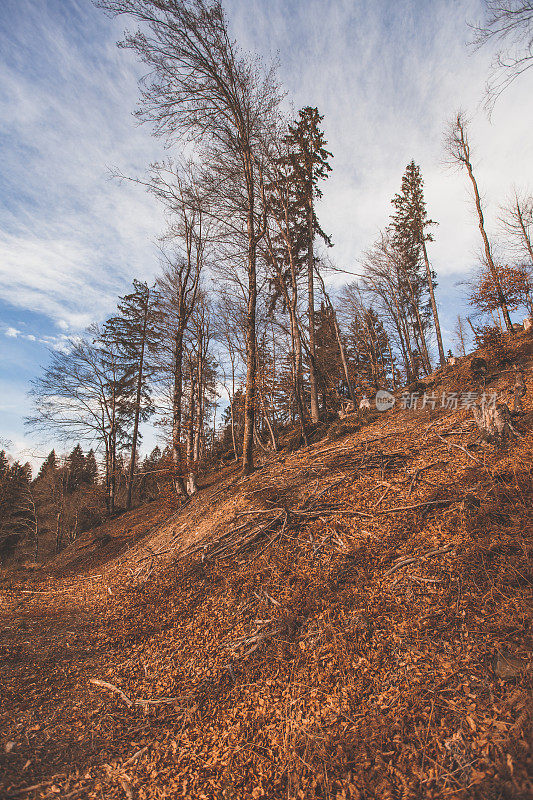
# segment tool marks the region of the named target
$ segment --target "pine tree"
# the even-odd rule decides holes
[[[446,363],[434,290],[436,285],[435,274],[430,265],[427,250],[426,243],[434,240],[428,228],[436,223],[428,219],[423,191],[423,181],[419,167],[412,161],[408,164],[402,180],[401,192],[395,196],[392,202],[396,210],[393,216],[393,225],[395,232],[395,242],[407,256],[406,268],[413,271],[413,281],[422,294],[426,288],[429,294],[441,365]],[[425,280],[421,279],[420,259],[422,259],[425,269]]]
[[[306,107],[300,110],[298,119],[295,124],[289,127],[288,143],[293,154],[295,172],[297,174],[305,210],[306,232],[306,253],[308,289],[309,368],[311,418],[313,422],[318,422],[319,418],[317,379],[315,361],[314,296],[314,279],[315,269],[314,240],[317,233],[330,246],[331,240],[322,230],[315,215],[314,200],[323,196],[318,182],[326,178],[331,168],[328,159],[333,156],[326,148],[326,143],[323,131],[319,127],[323,119],[316,108]]]
[[[307,263],[307,217],[306,194],[299,156],[290,134],[285,137],[279,156],[275,160],[274,168],[264,191],[264,199],[271,223],[265,231],[266,261],[271,271],[270,283],[271,289],[269,311],[272,312],[281,298],[283,310],[288,312],[290,321],[292,346],[294,395],[298,409],[303,440],[307,444],[306,416],[303,395],[302,362],[302,339],[298,317],[298,280]]]

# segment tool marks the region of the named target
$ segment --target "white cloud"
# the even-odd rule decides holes
[[[493,237],[496,232],[496,211],[514,182],[521,183],[531,175],[533,108],[525,99],[533,92],[533,70],[527,73],[500,98],[491,123],[480,107],[491,56],[490,51],[473,52],[465,46],[471,32],[466,24],[482,17],[482,3],[477,0],[418,2],[410,0],[377,3],[372,0],[311,0],[289,4],[282,0],[230,0],[229,16],[238,38],[248,50],[279,55],[282,79],[296,110],[304,105],[316,105],[324,116],[323,124],[333,157],[333,172],[323,185],[324,197],[318,208],[324,229],[332,235],[335,247],[331,254],[338,264],[352,270],[366,248],[371,245],[379,229],[386,225],[391,212],[390,200],[400,188],[402,174],[411,158],[421,165],[429,214],[439,222],[430,254],[439,275],[462,275],[475,263],[480,237],[470,199],[467,177],[443,167],[443,130],[448,119],[462,106],[472,114],[471,132],[477,178],[486,199],[486,223]]]
[[[16,338],[19,336],[21,332],[17,329],[13,327],[9,327],[5,332],[5,336],[6,336],[10,338]]]
[[[0,61],[0,132],[11,146],[4,148],[4,176],[9,188],[7,206],[0,214],[3,232],[0,238],[0,297],[17,306],[46,314],[64,330],[76,330],[110,312],[118,294],[127,290],[134,276],[150,280],[158,265],[152,241],[163,228],[162,211],[141,187],[110,179],[109,166],[118,165],[126,174],[139,175],[161,151],[145,128],[138,128],[130,115],[136,103],[138,70],[131,56],[114,47],[119,30],[95,8],[67,5],[65,18],[48,14],[37,4],[22,3],[32,23],[17,29],[12,41],[0,41],[6,58]],[[84,48],[76,36],[76,29],[68,27],[69,16],[75,9],[81,14],[84,26],[96,36]],[[36,74],[37,60],[43,62],[40,73]]]

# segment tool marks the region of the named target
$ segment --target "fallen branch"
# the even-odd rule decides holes
[[[410,556],[399,559],[388,571],[383,574],[386,576],[392,574],[399,569],[412,563],[446,553],[450,552],[453,548],[453,545],[447,545],[443,547],[431,550],[419,556]],[[423,579],[429,582],[431,579]]]
[[[412,505],[406,506],[400,506],[382,510],[375,513],[382,515],[398,511],[413,510],[421,508],[428,506],[443,505],[448,505],[458,501],[449,499],[450,500],[445,500],[427,501],[420,503]]]
[[[409,564],[414,563],[418,560],[416,557],[409,557],[402,560],[389,569],[385,574],[387,576],[393,573],[399,569]]]
[[[66,777],[66,773],[60,773],[55,775],[50,779],[46,781],[23,788],[19,789],[13,790],[7,794],[7,797],[15,797],[30,793],[37,790],[50,785],[54,783],[58,778],[62,778]]]
[[[153,706],[171,704],[188,698],[169,697],[171,698],[162,698],[154,700],[142,699],[137,699],[133,700],[114,684],[98,679],[90,679],[90,683],[118,694],[125,704],[130,708],[134,706],[146,707]]]
[[[435,431],[435,435],[449,448],[453,447],[463,452],[477,464],[482,465],[482,462],[477,459],[473,456],[463,447],[459,445],[453,443],[449,443],[445,440],[443,436],[442,436]]]
[[[139,750],[123,763],[122,766],[123,768],[130,765],[132,763],[136,760],[142,755],[149,750],[148,746],[145,746]]]

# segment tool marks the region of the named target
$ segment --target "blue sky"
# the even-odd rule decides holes
[[[131,117],[138,98],[137,79],[142,73],[132,54],[115,47],[126,21],[108,19],[87,0],[3,0],[0,4],[0,406],[0,435],[14,455],[38,454],[48,449],[32,441],[23,428],[23,416],[28,412],[27,385],[46,361],[48,347],[61,347],[65,337],[110,314],[118,295],[127,291],[134,277],[150,280],[159,269],[154,241],[165,225],[161,208],[137,186],[109,179],[111,166],[135,176],[163,154],[162,145]],[[398,191],[405,166],[413,157],[422,167],[429,213],[439,224],[429,253],[439,278],[438,296],[447,343],[463,298],[456,285],[476,263],[479,242],[466,177],[443,168],[442,135],[445,123],[461,105],[472,117],[471,135],[478,179],[485,198],[488,229],[495,235],[495,214],[514,184],[530,188],[533,157],[532,119],[533,69],[503,95],[490,122],[480,106],[491,52],[471,53],[465,45],[470,33],[466,22],[480,19],[481,2],[470,0],[227,0],[226,6],[233,31],[245,49],[280,59],[280,76],[293,106],[318,105],[333,157],[334,171],[325,185],[319,217],[336,244],[332,256],[339,266],[357,271],[359,258],[389,219],[391,197]]]

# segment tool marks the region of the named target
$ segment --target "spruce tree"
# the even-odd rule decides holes
[[[32,470],[29,463],[22,464],[18,461],[9,466],[4,450],[0,454],[0,561],[9,556],[19,540],[30,531],[36,531],[35,506],[31,493]]]
[[[38,479],[44,478],[47,474],[51,473],[55,473],[58,468],[58,460],[54,449],[53,449],[42,464],[38,473],[37,478]]]
[[[5,450],[0,450],[0,479],[6,476],[9,469],[9,462]]]
[[[80,487],[85,481],[86,460],[79,442],[67,458],[67,489],[70,493]]]
[[[158,340],[155,321],[157,293],[145,283],[134,279],[133,286],[135,291],[119,299],[117,315],[107,321],[105,325],[105,339],[113,343],[116,349],[119,369],[121,373],[124,386],[124,401],[130,405],[133,422],[131,437],[130,462],[128,470],[126,509],[131,508],[137,448],[139,437],[139,424],[148,418],[153,411],[150,393],[149,381],[154,369],[151,357],[155,353]]]
[[[436,223],[428,219],[423,191],[423,181],[419,167],[412,161],[407,165],[402,181],[401,192],[395,196],[392,202],[395,208],[395,214],[393,215],[394,241],[406,259],[405,268],[409,271],[408,278],[413,281],[414,290],[420,300],[426,290],[429,294],[441,365],[446,363],[434,290],[436,285],[435,274],[430,265],[427,250],[426,243],[434,240],[429,228]],[[423,331],[421,331],[422,345],[425,346]],[[423,276],[421,260],[425,271],[425,279]]]
[[[319,421],[318,393],[316,367],[314,313],[314,277],[315,269],[314,240],[316,235],[321,236],[328,246],[332,245],[330,239],[319,226],[315,211],[315,199],[323,196],[318,183],[327,177],[331,167],[328,159],[333,156],[327,149],[324,134],[320,127],[323,118],[319,113],[317,108],[307,107],[300,110],[298,119],[295,124],[289,127],[288,141],[293,155],[295,172],[298,176],[298,180],[305,212],[306,236],[306,252],[308,290],[309,369],[311,416],[313,422]]]
[[[97,485],[98,481],[98,468],[94,452],[95,451],[91,448],[87,454],[85,459],[84,482],[90,486]]]

